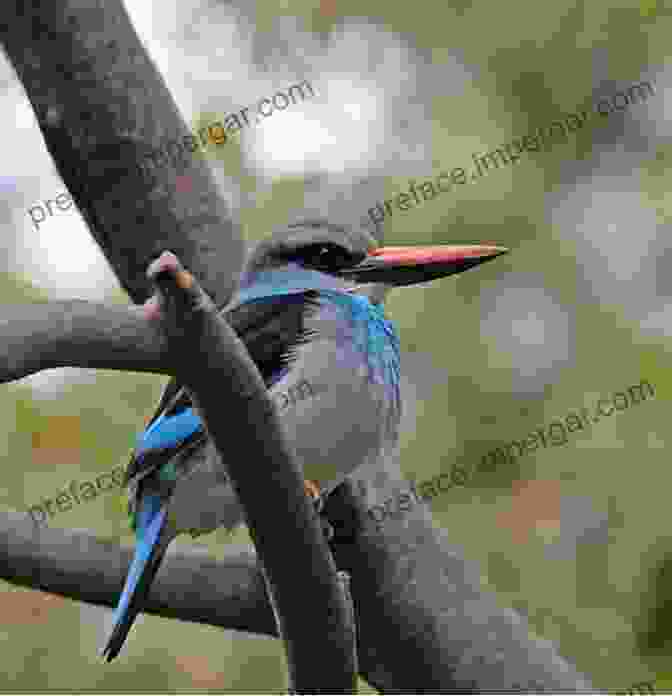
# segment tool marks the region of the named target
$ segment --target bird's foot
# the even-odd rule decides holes
[[[324,501],[319,484],[318,482],[312,480],[304,479],[304,491],[306,495],[312,502],[317,514],[321,514],[324,506]]]
[[[318,482],[308,479],[304,479],[304,491],[306,495],[310,498],[314,500],[320,497],[321,490]]]
[[[327,542],[331,541],[335,534],[334,529],[330,522],[322,515],[324,507],[324,497],[318,483],[314,481],[305,479],[304,482],[304,491],[311,501],[321,523],[323,533]]]

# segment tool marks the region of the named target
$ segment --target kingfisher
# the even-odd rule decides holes
[[[321,219],[300,220],[273,233],[254,248],[243,267],[236,294],[220,311],[242,340],[261,373],[279,417],[283,433],[291,444],[305,480],[305,492],[316,506],[351,473],[392,453],[398,444],[401,409],[398,335],[395,326],[384,314],[383,302],[389,289],[428,281],[466,270],[509,251],[496,245],[453,245],[380,247],[364,227],[343,227]],[[245,519],[226,473],[226,466],[212,443],[185,387],[172,378],[164,390],[154,414],[138,441],[126,470],[131,525],[136,537],[136,548],[113,619],[113,628],[102,653],[108,662],[116,658],[143,603],[169,545],[180,532],[196,536],[222,527],[232,532]],[[226,452],[222,456],[245,456],[244,452]]]

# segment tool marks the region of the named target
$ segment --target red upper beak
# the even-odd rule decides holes
[[[436,246],[415,246],[381,247],[370,252],[364,260],[356,266],[339,271],[339,275],[359,282],[383,283],[387,285],[401,286],[424,282],[464,271],[508,252],[508,248],[491,245],[438,245]]]

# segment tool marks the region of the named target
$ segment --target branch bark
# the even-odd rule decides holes
[[[139,306],[123,306],[102,304],[80,300],[43,302],[24,305],[3,306],[0,318],[0,384],[16,380],[45,369],[64,367],[80,367],[86,365],[92,368],[112,369],[169,374],[167,346],[164,335],[157,326],[146,321]]]
[[[189,156],[179,163],[179,171],[170,166],[157,167],[150,179],[143,175],[141,164],[148,155],[169,141],[191,136],[166,85],[134,31],[123,3],[119,0],[4,0],[0,9],[0,39],[34,109],[44,140],[57,168],[94,237],[133,301],[139,304],[149,296],[150,287],[144,270],[165,248],[174,251],[220,307],[226,303],[237,281],[244,251],[239,232],[225,201],[220,197],[206,161],[198,156]],[[176,191],[176,176],[188,176],[192,189]]]
[[[359,635],[359,661],[366,669],[366,680],[384,693],[443,693],[454,690],[464,693],[518,692],[599,693],[584,676],[559,655],[552,642],[532,638],[526,620],[515,611],[500,606],[494,594],[481,590],[480,574],[475,563],[467,561],[455,545],[451,545],[449,532],[432,526],[431,515],[426,506],[418,506],[386,518],[381,526],[367,512],[367,489],[364,480],[357,480],[355,485],[349,482],[338,488],[326,502],[325,513],[347,532],[341,539],[337,533],[332,545],[337,566],[351,573]],[[381,489],[375,492],[377,505],[388,498],[410,493],[409,487],[385,471],[379,471],[376,476]],[[354,529],[356,534],[353,544],[350,538]]]
[[[15,584],[54,593],[76,600],[107,607],[116,606],[132,556],[132,549],[97,538],[87,530],[67,530],[38,525],[28,514],[10,511],[0,513],[0,577]],[[273,614],[267,600],[262,576],[258,568],[255,554],[248,548],[230,548],[224,561],[212,558],[205,549],[180,545],[169,550],[152,585],[145,609],[147,613],[231,629],[277,636]]]

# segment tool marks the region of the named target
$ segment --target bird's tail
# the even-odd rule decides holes
[[[148,594],[152,582],[173,536],[167,528],[167,502],[162,503],[158,495],[146,495],[143,500],[141,508],[138,512],[136,531],[137,540],[134,558],[129,569],[124,587],[115,612],[112,632],[101,654],[109,662],[119,654],[130,629]]]

